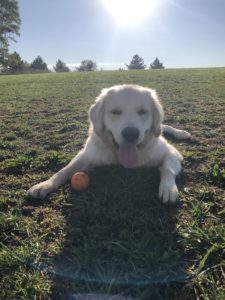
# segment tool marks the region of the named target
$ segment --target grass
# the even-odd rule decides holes
[[[224,225],[225,183],[225,68],[212,69],[162,70],[119,72],[106,72],[0,76],[1,104],[0,143],[0,242],[0,299],[67,299],[69,294],[79,292],[120,293],[142,299],[217,299],[224,299],[224,263],[225,229]],[[189,130],[194,138],[189,142],[171,141],[184,155],[183,170],[177,179],[180,191],[180,201],[175,205],[162,205],[157,198],[159,179],[158,171],[145,169],[129,170],[118,167],[96,169],[90,174],[92,182],[90,187],[84,192],[74,192],[67,184],[49,197],[46,201],[26,199],[26,190],[34,184],[46,179],[63,166],[81,149],[88,132],[87,109],[102,88],[121,83],[133,83],[156,88],[165,109],[165,123]]]

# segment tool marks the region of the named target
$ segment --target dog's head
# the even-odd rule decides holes
[[[113,146],[117,148],[120,161],[124,166],[131,167],[134,165],[138,154],[138,149],[146,142],[146,138],[151,136],[152,133],[157,138],[161,133],[161,125],[163,118],[163,110],[158,98],[156,91],[154,90],[134,85],[119,85],[107,89],[103,89],[100,95],[96,100],[95,104],[91,106],[89,113],[90,121],[94,131],[99,137],[103,139],[110,136]]]

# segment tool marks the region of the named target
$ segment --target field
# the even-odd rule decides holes
[[[224,223],[225,209],[225,68],[212,69],[162,70],[50,74],[0,76],[0,277],[0,299],[68,299],[69,294],[84,292],[93,292],[129,295],[137,299],[145,300],[158,299],[185,300],[189,299],[212,300],[225,299],[224,285],[225,281],[224,265],[225,231]],[[26,191],[33,185],[48,178],[68,162],[81,148],[87,136],[88,126],[87,110],[102,88],[123,83],[133,83],[155,88],[158,92],[165,110],[165,123],[189,131],[192,135],[192,140],[184,142],[168,138],[184,155],[183,169],[177,180],[181,197],[176,205],[162,205],[158,199],[159,174],[157,170],[141,168],[136,170],[127,170],[120,167],[106,167],[93,170],[90,175],[92,180],[90,187],[84,192],[73,192],[68,183],[44,201],[26,198]]]

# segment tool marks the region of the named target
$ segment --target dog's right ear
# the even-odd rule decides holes
[[[104,108],[103,99],[96,98],[96,103],[91,106],[89,110],[89,120],[91,124],[91,126],[90,130],[94,130],[94,131],[97,135],[101,136],[104,129],[104,123],[103,119],[104,113]]]

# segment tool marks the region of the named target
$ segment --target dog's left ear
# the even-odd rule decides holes
[[[96,134],[100,136],[101,136],[104,129],[104,123],[103,119],[104,113],[104,94],[105,90],[102,90],[101,94],[99,96],[96,100],[95,104],[91,105],[90,109],[89,110],[89,120],[91,124],[91,130],[93,129]]]
[[[156,137],[160,136],[162,132],[162,131],[161,127],[164,115],[164,112],[159,100],[159,98],[156,91],[152,89],[149,89],[149,95],[152,106],[153,114],[153,132],[155,136]]]
[[[102,101],[97,101],[95,104],[91,105],[90,109],[89,110],[89,119],[92,126],[91,126],[96,134],[100,136],[102,132],[104,127],[103,120],[103,106]]]

